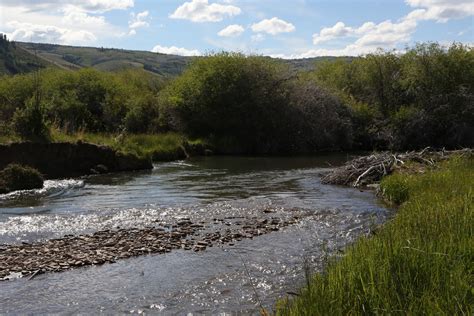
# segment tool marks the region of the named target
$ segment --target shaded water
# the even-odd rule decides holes
[[[97,267],[82,268],[62,273],[41,275],[31,280],[22,279],[0,283],[0,313],[67,313],[74,312],[93,313],[99,311],[107,313],[175,313],[213,314],[224,312],[257,313],[260,304],[270,310],[277,298],[297,289],[303,284],[304,266],[319,270],[328,254],[333,254],[365,232],[374,224],[384,220],[389,213],[378,204],[372,193],[341,187],[322,185],[319,178],[330,166],[342,163],[346,157],[321,156],[282,158],[210,157],[187,161],[157,164],[154,171],[96,176],[73,180],[47,181],[44,189],[0,195],[0,243],[14,243],[44,239],[111,228],[144,227],[151,225],[157,220],[171,222],[179,217],[190,217],[193,221],[208,222],[214,218],[249,217],[269,208],[277,214],[290,212],[295,209],[307,210],[312,214],[300,222],[281,231],[238,242],[231,246],[209,248],[203,252],[176,251],[163,255],[152,255],[129,259]]]

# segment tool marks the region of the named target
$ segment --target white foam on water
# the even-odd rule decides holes
[[[61,180],[45,180],[42,189],[24,190],[15,191],[5,194],[0,194],[0,201],[4,201],[20,199],[29,197],[40,196],[53,196],[61,193],[70,189],[78,188],[82,188],[85,184],[83,180],[71,179],[65,179]]]

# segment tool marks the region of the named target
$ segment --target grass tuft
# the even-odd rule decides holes
[[[437,169],[422,175],[392,175],[383,181],[384,195],[395,203],[404,202],[395,217],[381,228],[376,236],[361,239],[347,251],[344,258],[330,263],[326,272],[312,277],[310,287],[306,287],[297,298],[280,300],[277,315],[343,315],[366,314],[412,314],[445,315],[472,315],[474,311],[474,212],[473,208],[474,194],[474,158],[453,159]]]

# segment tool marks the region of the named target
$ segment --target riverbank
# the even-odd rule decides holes
[[[146,157],[141,157],[131,153],[125,153],[115,150],[111,147],[96,145],[79,141],[75,143],[64,142],[54,143],[33,143],[27,142],[17,143],[13,143],[6,145],[0,145],[0,170],[11,164],[17,164],[34,168],[43,174],[47,179],[73,177],[91,174],[152,169],[153,167],[150,159]]]
[[[70,133],[65,133],[57,129],[51,129],[51,143],[74,143],[81,142],[95,144],[109,147],[119,152],[127,154],[132,154],[141,157],[145,157],[157,162],[184,159],[190,156],[202,155],[211,153],[209,146],[203,140],[191,140],[181,134],[171,132],[156,134],[123,134],[89,133],[82,132]],[[0,135],[0,144],[18,143],[22,140],[13,135],[3,136]]]
[[[474,160],[472,156],[461,158],[453,158],[449,161],[441,163],[439,167],[416,175],[397,173],[382,180],[380,190],[386,200],[402,204],[395,218],[375,231],[371,237],[363,237],[346,251],[345,256],[340,260],[333,260],[324,273],[315,275],[308,281],[308,285],[295,298],[279,301],[277,315],[336,315],[359,314],[445,314],[450,315],[461,314],[470,315],[474,310],[474,294],[471,287],[474,283],[473,264],[474,211],[473,204],[474,170]]]
[[[182,135],[174,133],[154,134],[125,134],[121,135],[81,133],[69,134],[63,133],[57,130],[52,130],[51,141],[46,143],[22,142],[13,136],[7,137],[0,137],[0,170],[9,164],[14,163],[32,167],[38,169],[47,179],[72,177],[93,174],[152,169],[152,162],[161,162],[181,160],[191,157],[213,154],[209,147],[201,141],[190,141]]]

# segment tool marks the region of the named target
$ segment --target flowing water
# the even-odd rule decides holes
[[[108,314],[124,313],[167,314],[258,314],[260,305],[271,311],[277,298],[296,292],[304,283],[305,272],[321,270],[328,256],[341,254],[342,248],[387,218],[391,213],[377,203],[373,193],[355,189],[320,184],[320,175],[332,166],[345,162],[346,156],[327,156],[318,157],[264,158],[236,157],[209,157],[180,162],[160,163],[151,171],[94,176],[78,179],[47,181],[41,190],[15,192],[0,196],[0,244],[38,241],[70,234],[89,233],[105,229],[147,227],[158,221],[170,222],[180,217],[189,217],[194,221],[209,222],[216,218],[241,218],[253,216],[263,209],[270,209],[277,214],[303,210],[310,214],[297,223],[282,230],[220,247],[214,247],[198,253],[180,250],[165,254],[143,256],[119,261],[115,263],[76,269],[61,273],[47,273],[30,280],[23,278],[0,283],[0,313],[75,313],[94,314],[101,312]]]

